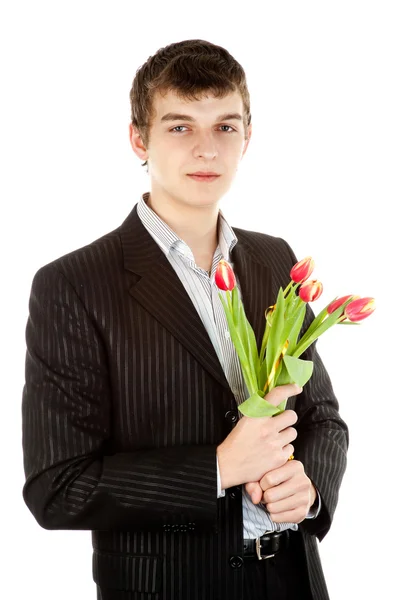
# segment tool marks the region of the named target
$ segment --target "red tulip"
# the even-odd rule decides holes
[[[226,260],[222,259],[218,263],[215,274],[215,282],[218,288],[224,291],[230,291],[234,288],[236,284],[236,280],[233,269],[230,265]]]
[[[322,282],[315,280],[308,280],[301,285],[299,289],[299,295],[301,299],[305,302],[310,302],[314,301],[318,299],[322,293],[323,289]]]
[[[332,313],[345,303],[349,298],[353,297],[353,299],[359,298],[357,297],[359,296],[348,295],[347,296],[341,297],[334,301],[330,303],[330,304],[327,308],[328,315]]]
[[[371,297],[364,298],[359,298],[349,303],[346,307],[344,313],[346,317],[349,321],[354,322],[360,321],[364,319],[370,315],[375,309],[375,299]]]
[[[309,278],[314,269],[315,265],[314,260],[309,256],[296,263],[292,268],[290,272],[290,276],[292,281],[296,283],[301,283]]]

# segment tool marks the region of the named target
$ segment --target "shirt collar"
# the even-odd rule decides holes
[[[174,248],[180,253],[194,261],[194,257],[190,247],[147,205],[150,192],[146,192],[141,197],[137,209],[137,213],[143,224],[156,238],[166,255]],[[222,213],[221,209],[219,209],[218,226],[218,244],[224,259],[230,261],[230,254],[235,245],[238,241],[238,239]]]

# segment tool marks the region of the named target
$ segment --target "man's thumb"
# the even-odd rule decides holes
[[[250,482],[246,484],[246,490],[247,492],[251,497],[254,504],[258,504],[262,498],[262,489],[259,483],[260,482]]]

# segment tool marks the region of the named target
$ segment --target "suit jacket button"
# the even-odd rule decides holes
[[[164,524],[163,527],[164,532],[169,532],[170,530],[170,525],[166,524]]]
[[[234,499],[237,497],[238,497],[240,490],[241,492],[241,487],[239,486],[235,486],[231,488],[228,493],[229,493],[229,496]]]
[[[244,561],[243,557],[236,555],[238,556],[231,556],[229,560],[230,566],[234,569],[236,569],[242,567]]]
[[[229,422],[234,423],[238,421],[238,417],[237,410],[230,410],[225,413],[225,417]]]

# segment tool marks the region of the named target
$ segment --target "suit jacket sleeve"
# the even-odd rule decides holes
[[[330,528],[338,500],[339,489],[346,469],[349,439],[348,428],[339,413],[339,404],[333,390],[330,378],[316,348],[317,340],[301,355],[302,359],[313,361],[314,365],[312,377],[305,385],[301,394],[296,397],[295,411],[298,415],[298,421],[296,425],[298,436],[294,442],[295,458],[303,463],[305,471],[319,492],[321,500],[321,507],[318,516],[313,519],[307,519],[299,525],[302,529],[322,540]],[[315,316],[308,303],[306,313],[300,336],[304,333]],[[285,241],[290,258],[290,269],[297,261],[296,256]]]
[[[24,501],[40,525],[46,529],[122,530],[132,528],[157,529],[175,524],[186,524],[190,530],[199,525],[214,528],[217,514],[217,492],[216,445],[196,445],[147,449],[113,454],[107,453],[107,439],[111,434],[111,408],[112,402],[106,351],[95,322],[89,316],[78,294],[54,262],[39,269],[34,276],[29,303],[29,315],[26,328],[26,369],[22,405],[24,467],[26,479],[23,489]]]

